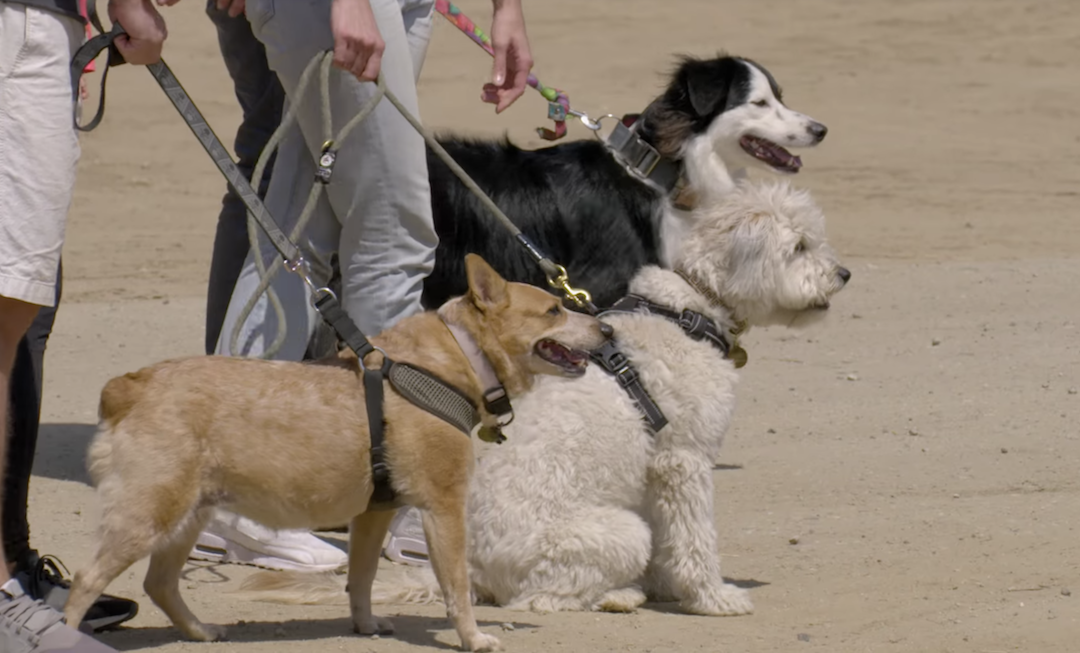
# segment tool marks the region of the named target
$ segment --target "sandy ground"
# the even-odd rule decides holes
[[[751,333],[738,415],[715,474],[726,576],[752,588],[756,615],[727,619],[689,617],[664,604],[629,615],[538,615],[483,608],[478,613],[487,631],[500,632],[511,652],[664,650],[933,652],[1078,651],[1080,582],[1080,462],[1077,276],[1080,116],[1080,20],[1071,1],[687,0],[680,2],[546,0],[529,4],[529,27],[541,79],[570,91],[574,104],[595,114],[643,109],[675,53],[712,54],[721,48],[758,59],[779,77],[790,105],[828,124],[831,133],[820,149],[806,153],[800,179],[827,211],[832,239],[855,275],[827,322],[801,334],[768,329]],[[212,236],[224,182],[146,72],[125,66],[110,73],[109,110],[102,128],[87,135],[65,256],[66,294],[47,359],[46,402],[30,506],[35,545],[77,569],[87,562],[97,508],[82,465],[101,385],[112,376],[169,356],[201,353],[204,294]],[[109,591],[137,598],[143,609],[130,627],[102,638],[120,650],[375,651],[446,648],[458,642],[439,607],[386,606],[397,619],[399,636],[376,641],[351,635],[345,607],[286,607],[237,600],[229,595],[249,569],[191,566],[183,589],[195,612],[210,621],[232,625],[232,642],[207,646],[184,643],[140,590],[144,561],[117,580]],[[476,100],[490,65],[486,55],[439,18],[422,83],[422,114],[428,125],[471,133],[508,134],[521,143],[538,145],[531,128],[544,123],[544,103],[533,91],[499,119]],[[222,137],[230,142],[240,116],[211,29],[198,0],[167,10],[171,35],[165,57]],[[461,4],[483,25],[490,12],[481,0]]]

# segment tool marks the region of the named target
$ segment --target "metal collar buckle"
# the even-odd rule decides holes
[[[607,138],[607,144],[628,170],[635,174],[647,179],[652,173],[661,160],[661,156],[656,149],[637,136],[633,129],[619,121]]]

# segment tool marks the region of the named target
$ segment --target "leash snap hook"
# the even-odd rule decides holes
[[[605,114],[595,119],[593,119],[583,112],[571,112],[578,116],[584,127],[590,130],[597,139],[604,140],[600,133],[603,120],[610,118],[617,119],[619,118],[613,114]]]
[[[292,260],[286,259],[283,265],[290,272],[298,275],[307,286],[317,295],[324,291],[332,295],[334,293],[327,288],[319,288],[310,277],[306,260],[301,255]]]
[[[578,307],[585,308],[591,301],[591,295],[587,290],[570,287],[568,274],[564,266],[557,264],[555,266],[558,271],[558,276],[554,278],[548,277],[548,282],[551,287],[559,289],[563,291],[567,298],[574,302]]]
[[[309,289],[312,293],[311,302],[317,305],[319,301],[325,297],[329,297],[336,301],[340,300],[335,292],[327,286],[318,286],[310,276],[307,262],[301,255],[294,260],[286,259],[283,265],[288,271],[298,275]]]

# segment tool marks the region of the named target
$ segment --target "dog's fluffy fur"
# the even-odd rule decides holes
[[[596,367],[577,386],[544,380],[520,406],[506,444],[485,456],[472,483],[469,501],[470,562],[476,596],[513,608],[538,610],[633,610],[648,597],[658,600],[677,599],[688,612],[713,615],[744,614],[753,609],[746,591],[722,581],[714,522],[712,468],[733,413],[737,370],[713,345],[691,339],[676,325],[659,315],[615,313],[602,317],[615,328],[617,342],[641,375],[642,382],[670,422],[655,436],[645,425],[637,408],[612,377]],[[830,297],[843,287],[850,273],[840,267],[825,239],[824,219],[808,195],[779,183],[743,185],[720,203],[707,208],[688,238],[678,266],[698,284],[721,298],[727,307],[716,305],[674,272],[646,266],[632,281],[630,291],[656,304],[702,312],[730,333],[740,321],[753,325],[806,323],[823,315]]]
[[[655,436],[646,426],[637,407],[609,374],[593,366],[575,383],[545,377],[516,406],[516,420],[506,430],[508,442],[490,449],[480,462],[469,492],[469,560],[476,599],[514,608],[542,611],[575,610],[631,611],[647,599],[678,600],[687,611],[706,615],[737,615],[752,611],[749,594],[721,578],[713,504],[712,467],[732,416],[737,375],[732,363],[711,345],[690,339],[679,327],[659,315],[614,313],[602,317],[615,328],[615,338],[640,374],[645,386],[670,422]],[[807,194],[782,183],[744,183],[721,202],[702,209],[677,265],[696,283],[694,288],[676,273],[648,265],[634,277],[630,290],[657,304],[702,312],[730,334],[736,324],[801,326],[823,316],[831,298],[850,278],[826,242],[823,216]],[[291,602],[331,601],[340,590],[329,577],[273,580],[264,577],[247,585],[262,599]],[[414,574],[409,581],[376,589],[376,600],[422,602],[437,599],[438,587]],[[724,301],[720,306],[697,289],[702,287]]]
[[[549,256],[566,267],[574,284],[593,292],[595,304],[605,308],[624,295],[630,279],[643,265],[671,266],[692,223],[692,213],[674,208],[675,197],[660,193],[634,177],[615,162],[604,144],[593,138],[563,143],[534,151],[522,150],[505,141],[459,139],[442,135],[439,142],[501,209]],[[686,191],[704,205],[721,200],[748,166],[783,173],[797,172],[799,163],[784,147],[811,147],[821,142],[827,130],[822,124],[787,107],[775,79],[763,66],[743,57],[723,56],[711,59],[682,58],[668,80],[666,88],[635,121],[641,137],[682,168]],[[425,282],[423,302],[431,308],[464,291],[463,257],[466,252],[477,252],[507,279],[544,286],[544,275],[513,238],[433,153],[428,154],[434,223],[440,240],[434,271]]]
[[[168,361],[111,380],[102,391],[99,430],[89,450],[89,468],[103,504],[99,546],[89,567],[76,573],[65,611],[69,623],[76,624],[112,580],[140,558],[152,556],[143,588],[188,639],[211,640],[223,637],[225,629],[200,623],[183,602],[178,585],[183,564],[212,507],[221,506],[275,528],[315,528],[351,522],[349,561],[350,604],[355,631],[369,634],[393,630],[388,620],[372,615],[370,593],[383,540],[394,511],[367,511],[372,489],[368,416],[356,358],[350,351],[335,359],[314,364],[206,356]],[[480,404],[484,388],[444,321],[458,325],[474,339],[512,398],[524,393],[537,375],[581,376],[585,350],[602,345],[611,331],[596,318],[566,311],[554,297],[538,288],[506,282],[480,259],[471,255],[467,267],[470,295],[450,301],[439,310],[406,318],[370,341],[394,360],[426,368]],[[472,610],[465,554],[465,502],[474,456],[470,438],[387,387],[384,402],[386,459],[394,488],[403,502],[422,509],[425,534],[449,615],[467,650],[492,650],[499,640],[478,630]],[[381,355],[372,353],[366,364],[379,365]]]

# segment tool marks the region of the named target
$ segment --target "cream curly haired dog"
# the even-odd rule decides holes
[[[666,317],[643,312],[606,314],[601,318],[615,328],[615,339],[641,376],[641,381],[670,423],[654,435],[631,400],[611,376],[594,364],[580,380],[545,379],[516,404],[516,420],[506,431],[508,442],[486,453],[469,488],[469,565],[477,598],[513,608],[543,611],[574,610],[632,610],[647,600],[678,600],[689,613],[733,616],[753,611],[748,592],[722,580],[714,513],[713,465],[732,417],[738,372],[718,347],[693,339]],[[674,271],[651,267],[641,270],[631,282],[630,293],[679,312],[686,308],[711,318],[733,343],[741,326],[804,325],[824,315],[832,295],[842,289],[850,276],[826,241],[824,216],[807,193],[780,182],[745,183],[719,204],[700,211]]]

